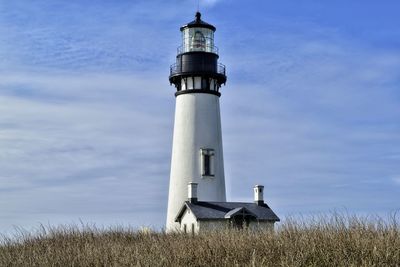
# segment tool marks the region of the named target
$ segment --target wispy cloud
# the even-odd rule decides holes
[[[398,185],[400,185],[400,176],[397,176],[391,179],[395,182],[393,183],[396,183]]]
[[[90,75],[81,77],[72,75],[31,75],[25,74],[6,74],[7,79],[2,79],[0,98],[1,107],[0,126],[0,167],[1,171],[0,184],[0,207],[3,214],[19,214],[20,218],[32,217],[31,213],[38,214],[36,221],[45,221],[59,213],[73,213],[72,218],[84,218],[94,220],[91,214],[141,211],[149,206],[153,211],[158,210],[153,216],[162,216],[164,209],[163,201],[166,197],[169,151],[172,132],[173,98],[165,93],[155,93],[155,88],[146,86],[149,79],[122,75]],[[151,183],[154,190],[143,192],[142,188],[149,187]],[[151,98],[154,105],[145,104]],[[160,199],[153,203],[147,199]],[[18,84],[18,90],[13,89],[14,84]],[[151,84],[155,85],[159,82],[153,80]],[[158,217],[152,221],[160,221]]]
[[[294,213],[298,208],[294,202],[301,206],[303,210],[319,210],[329,206],[360,207],[362,201],[373,207],[377,206],[368,195],[379,195],[391,203],[395,203],[395,190],[391,189],[391,181],[385,177],[398,170],[399,160],[394,158],[388,159],[385,155],[398,153],[400,140],[400,125],[396,122],[400,116],[398,98],[392,98],[397,90],[400,53],[372,48],[355,40],[349,40],[337,33],[328,34],[275,32],[260,30],[258,40],[241,53],[235,53],[243,44],[240,40],[247,42],[254,37],[245,32],[227,47],[234,59],[227,58],[229,69],[238,79],[230,83],[229,90],[230,97],[235,96],[228,103],[229,112],[223,113],[223,123],[229,126],[225,133],[226,170],[232,179],[228,181],[230,196],[251,201],[251,192],[243,190],[257,183],[267,184],[267,193],[273,205]],[[243,154],[255,156],[257,160],[243,162]],[[374,181],[375,192],[371,192],[370,185],[364,181]]]
[[[200,4],[203,5],[208,6],[212,6],[216,4],[217,3],[222,2],[222,0],[200,0]]]

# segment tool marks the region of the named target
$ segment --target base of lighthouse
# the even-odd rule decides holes
[[[219,96],[215,94],[205,93],[185,93],[177,95],[176,100],[175,122],[174,129],[168,205],[166,231],[174,231],[179,229],[180,225],[175,220],[182,205],[187,199],[187,188],[189,183],[193,182],[198,184],[197,198],[203,201],[226,202],[224,171],[220,115]]]

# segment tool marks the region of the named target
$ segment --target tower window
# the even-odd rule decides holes
[[[214,163],[214,150],[212,149],[201,149],[201,172],[202,176],[214,176],[215,173],[214,168],[215,170]]]
[[[202,88],[200,88],[204,90],[208,90],[210,89],[209,80],[208,78],[202,78]]]
[[[201,89],[202,82],[202,78],[200,77],[194,77],[194,88],[192,89]]]
[[[186,90],[187,88],[187,78],[182,78],[181,81],[181,90]]]
[[[210,155],[204,155],[204,175],[209,175],[211,174],[210,161]]]
[[[191,89],[195,89],[194,86],[194,80],[193,82],[194,78],[192,77],[188,77],[187,80],[186,89],[193,90]]]
[[[209,86],[210,90],[215,90],[215,80],[211,78],[209,80]]]

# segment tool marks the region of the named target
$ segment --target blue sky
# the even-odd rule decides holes
[[[174,110],[174,89],[168,83],[169,67],[174,61],[180,41],[179,26],[193,19],[197,4],[188,0],[161,1],[121,0],[115,1],[0,0],[0,232],[8,232],[18,225],[29,229],[41,223],[56,224],[82,221],[106,226],[116,224],[161,227],[165,224]],[[216,42],[220,50],[220,61],[227,65],[228,83],[222,90],[221,104],[227,195],[230,201],[252,201],[252,186],[258,183],[266,185],[265,199],[282,218],[292,214],[311,214],[341,209],[356,213],[385,215],[400,208],[400,31],[400,1],[260,1],[208,0],[200,3],[203,19],[217,26]]]

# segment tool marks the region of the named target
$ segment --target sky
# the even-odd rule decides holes
[[[174,62],[181,40],[179,26],[193,20],[198,4],[193,0],[102,0],[94,1],[72,0],[0,0],[0,232],[7,233],[18,227],[33,229],[40,224],[52,225],[82,222],[103,226],[123,225],[135,227],[145,226],[160,229],[165,226],[175,104],[174,89],[168,82],[169,66]],[[295,0],[268,1],[200,0],[202,19],[216,26],[216,44],[219,48],[220,61],[226,65],[228,80],[220,98],[227,197],[229,201],[253,201],[252,188],[256,183],[265,185],[265,200],[282,219],[295,214],[318,214],[341,210],[352,213],[386,215],[400,210],[400,30],[400,1],[344,0],[333,1]]]

